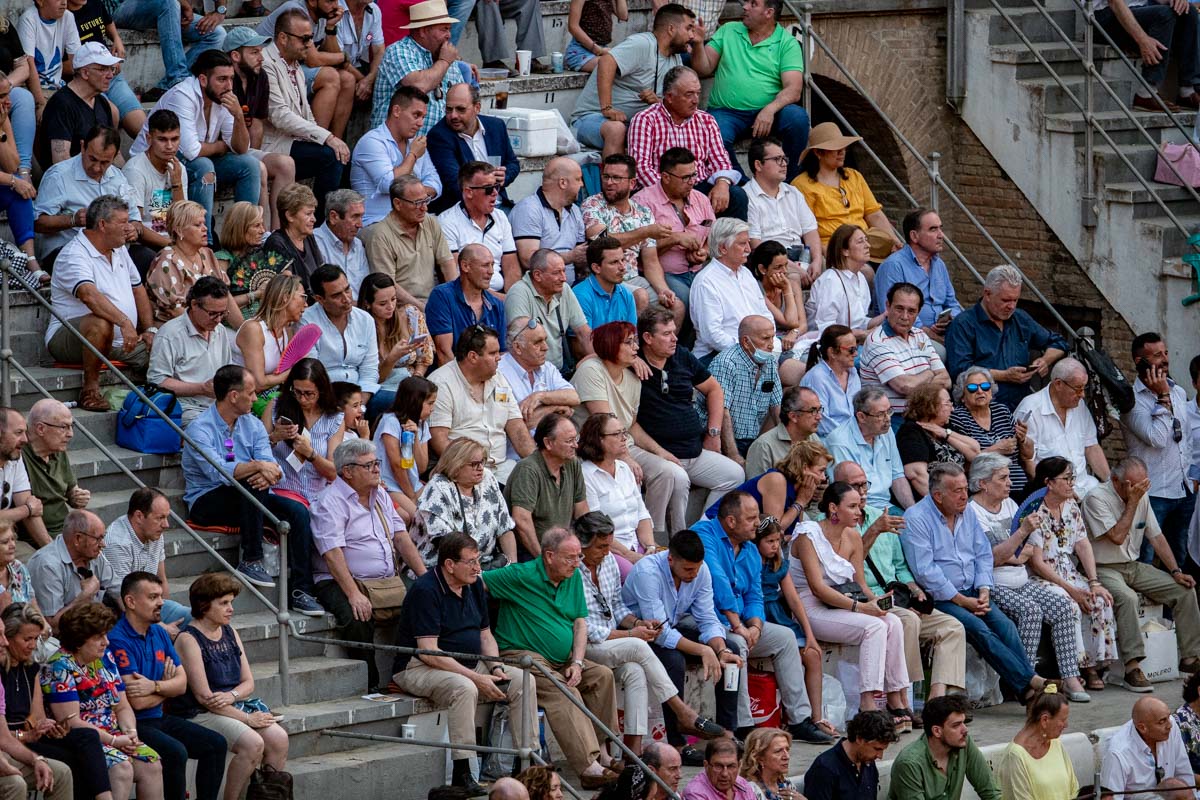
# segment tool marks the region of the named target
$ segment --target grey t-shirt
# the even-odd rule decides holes
[[[639,94],[643,89],[652,88],[660,97],[663,78],[670,69],[683,63],[680,55],[662,56],[658,51],[657,41],[652,33],[644,32],[630,35],[609,52],[617,64],[618,72],[612,87],[612,103],[615,108],[625,113],[629,119],[648,106],[639,99]],[[597,88],[598,70],[593,70],[576,104],[572,117],[572,123],[587,113],[600,113],[600,107]]]

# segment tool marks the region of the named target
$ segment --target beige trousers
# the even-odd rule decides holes
[[[889,612],[899,617],[904,629],[904,649],[910,680],[920,680],[924,672],[920,652],[921,643],[932,642],[932,657],[931,682],[944,684],[949,687],[965,690],[965,669],[966,637],[962,624],[949,615],[937,610],[928,615],[921,615],[908,609],[894,608]]]
[[[10,758],[5,757],[9,764],[20,767],[21,774],[0,778],[0,800],[26,800],[27,796],[37,787],[33,769],[30,765],[19,764]],[[73,795],[73,780],[69,767],[63,762],[47,759],[46,763],[50,767],[53,777],[53,788],[50,792],[39,795],[47,800],[70,800]]]

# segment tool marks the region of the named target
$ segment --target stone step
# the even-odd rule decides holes
[[[248,659],[253,663],[276,660],[279,653],[278,639],[279,625],[274,612],[259,612],[235,615],[233,624],[241,639]],[[311,618],[300,615],[292,615],[294,628],[303,634],[328,636],[336,639],[335,625],[332,617]],[[292,658],[323,657],[327,648],[321,644],[300,641],[292,638],[289,643],[289,653]],[[187,593],[173,599],[187,605]]]
[[[1098,143],[1094,149],[1094,155],[1097,185],[1119,184],[1137,180],[1130,174],[1130,169],[1110,146]],[[1144,143],[1138,144],[1119,146],[1120,151],[1130,162],[1134,171],[1146,178],[1153,176],[1159,150]]]
[[[75,400],[82,385],[82,371],[78,369],[70,369],[43,365],[31,366],[23,362],[22,366],[30,372],[32,379],[46,389],[54,398],[65,402]],[[27,411],[39,400],[46,396],[31,382],[14,369],[11,373],[10,388],[12,395],[12,406],[21,411]],[[100,377],[101,384],[105,386],[119,383],[119,379],[107,370],[103,370]],[[49,359],[43,344],[42,351],[45,359]]]
[[[119,491],[132,491],[133,486],[127,476],[97,448],[85,447],[70,452],[71,463],[80,485],[92,492]],[[175,477],[178,473],[179,456],[143,454],[110,444],[109,448],[120,463],[129,469],[149,486],[172,486],[175,482],[170,479]],[[80,415],[90,412],[75,412]]]
[[[1016,67],[1016,78],[1021,79],[1047,76],[1046,70],[1034,53],[1040,55],[1059,75],[1081,76],[1085,73],[1082,62],[1075,51],[1083,52],[1083,45],[1076,43],[1074,49],[1061,41],[1036,43],[1032,52],[1022,43],[1000,45],[990,48],[992,63],[1010,65]],[[1124,68],[1114,48],[1096,46],[1094,58],[1104,77],[1120,75]]]
[[[1104,131],[1119,145],[1134,144],[1147,144],[1146,140],[1132,120],[1122,110],[1112,110],[1093,115]],[[1184,137],[1171,121],[1171,116],[1164,112],[1159,113],[1136,111],[1134,117],[1156,142],[1165,141],[1182,141]],[[1066,113],[1046,115],[1045,126],[1049,132],[1075,135],[1078,146],[1083,146],[1084,133],[1088,126],[1081,113]],[[1183,112],[1175,116],[1185,131],[1191,131],[1196,117],[1196,112]],[[1103,139],[1098,132],[1094,135],[1096,142],[1102,143]]]
[[[1144,233],[1156,234],[1161,237],[1162,245],[1161,253],[1164,260],[1179,257],[1191,250],[1186,243],[1188,237],[1176,227],[1172,221],[1165,216],[1156,216],[1142,219],[1138,223]],[[1200,214],[1193,214],[1187,215],[1176,215],[1179,220],[1188,230],[1193,232],[1200,231]]]
[[[426,747],[395,744],[373,744],[345,752],[306,757],[289,760],[287,770],[293,774],[295,796],[301,798],[345,798],[423,797],[429,787],[443,785],[446,780],[443,751]],[[406,787],[398,792],[398,786]]]
[[[165,532],[164,537],[167,560],[167,573],[169,579],[194,577],[208,570],[217,568],[219,562],[189,534],[179,527]],[[197,530],[196,534],[205,542],[218,551],[222,557],[236,566],[238,555],[239,537],[229,535]],[[186,507],[181,500],[182,489],[171,504],[186,521],[187,517]],[[182,589],[186,595],[187,586]]]
[[[297,705],[337,701],[348,696],[357,696],[364,693],[367,681],[366,663],[357,660],[325,657],[292,658],[288,665],[291,693],[290,702]],[[255,685],[252,695],[260,698],[273,709],[283,706],[278,662],[271,660],[251,664]]]
[[[1040,97],[1041,111],[1046,115],[1074,113],[1082,113],[1071,98],[1072,95],[1082,103],[1084,102],[1084,83],[1081,77],[1076,76],[1064,78],[1062,87],[1054,78],[1046,76],[1028,78],[1020,81],[1021,85]],[[1124,105],[1128,105],[1132,98],[1134,89],[1134,78],[1117,78],[1108,80],[1119,100],[1102,91],[1094,91],[1093,112],[1118,111]]]
[[[355,733],[400,736],[402,723],[411,716],[436,711],[436,707],[428,700],[400,694],[395,700],[380,701],[364,699],[360,694],[327,702],[284,706],[272,710],[286,717],[281,724],[289,733],[289,760],[347,751],[362,747],[362,740],[324,736],[323,731],[351,728]]]
[[[1061,43],[1062,39],[1036,7],[1027,5],[1004,9],[1009,17],[1032,43],[1057,42]],[[1021,44],[1021,39],[1006,19],[993,9],[984,9],[974,13],[983,14],[989,18],[989,45]],[[1066,35],[1074,40],[1081,16],[1073,9],[1062,9],[1048,10],[1047,14],[1053,19]]]
[[[256,613],[274,613],[250,591],[243,588],[234,601],[235,620],[238,615]],[[168,581],[169,591],[172,597],[186,597],[190,586],[199,575],[171,575],[170,564],[168,560]],[[279,590],[278,586],[258,590],[274,604],[278,602]],[[237,549],[221,553],[234,568],[239,561]],[[216,571],[222,569],[217,561],[210,558],[208,567],[203,571]],[[227,537],[236,542],[238,537]]]
[[[1151,194],[1138,181],[1116,183],[1109,183],[1105,185],[1102,196],[1103,200],[1110,203],[1133,205],[1135,218],[1149,218],[1162,216],[1162,210]],[[1188,188],[1150,181],[1151,186],[1156,194],[1174,214],[1178,215],[1196,212],[1197,203]]]

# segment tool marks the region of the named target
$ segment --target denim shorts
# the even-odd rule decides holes
[[[572,126],[572,131],[581,144],[587,147],[598,150],[602,149],[604,144],[601,132],[601,126],[607,120],[601,112],[591,112],[584,115],[574,122]]]
[[[119,117],[118,122],[131,112],[135,110],[141,109],[141,103],[125,79],[124,74],[117,74],[113,79],[108,90],[103,95],[117,107]]]
[[[301,64],[300,68],[305,77],[307,93],[311,96],[314,90],[313,87],[317,74],[323,67],[312,67]]]
[[[597,57],[595,54],[585,48],[573,38],[571,38],[564,53],[564,65],[566,69],[574,71],[581,71],[586,64]]]

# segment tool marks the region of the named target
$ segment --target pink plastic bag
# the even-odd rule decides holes
[[[1159,153],[1154,177],[1155,181],[1175,185],[1188,185],[1194,187],[1200,187],[1200,152],[1193,144],[1178,144],[1164,143]],[[1175,171],[1183,178],[1183,182],[1176,176]],[[1171,171],[1173,165],[1175,172]]]

